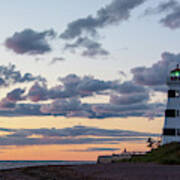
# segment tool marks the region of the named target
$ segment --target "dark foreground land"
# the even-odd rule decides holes
[[[162,165],[154,164],[132,163],[115,163],[113,164],[100,164],[94,165],[60,166],[55,166],[33,167],[23,168],[8,170],[4,170],[0,171],[0,180],[180,180],[180,165]]]

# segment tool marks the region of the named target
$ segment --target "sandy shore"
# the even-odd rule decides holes
[[[90,165],[56,166],[31,167],[23,168],[8,170],[0,170],[0,180],[180,180],[180,166],[168,166],[152,164],[140,164],[120,163],[117,164],[95,165]]]

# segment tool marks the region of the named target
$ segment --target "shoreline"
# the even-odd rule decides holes
[[[33,167],[42,166],[51,166],[58,165],[56,166],[65,165],[75,165],[92,164],[96,164],[96,161],[62,161],[58,160],[56,161],[50,160],[52,161],[45,161],[47,160],[42,161],[36,160],[37,161],[29,160],[23,160],[25,161],[18,160],[10,161],[12,160],[7,160],[5,161],[0,161],[0,170],[7,170],[19,168]]]
[[[65,180],[94,180],[98,179],[105,180],[150,180],[164,180],[168,179],[169,180],[173,179],[174,180],[179,179],[180,175],[180,165],[162,165],[150,163],[114,163],[110,164],[95,164],[73,165],[58,165],[38,166],[18,168],[6,170],[0,170],[0,179],[11,180],[20,180],[18,179],[25,180],[36,180],[49,179],[56,180],[60,179]]]

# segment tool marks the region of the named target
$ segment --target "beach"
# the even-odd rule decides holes
[[[154,164],[132,163],[114,163],[110,164],[98,164],[76,165],[52,165],[46,166],[30,167],[26,167],[7,170],[0,170],[0,180],[167,180],[179,180],[180,174],[180,165],[162,165]]]

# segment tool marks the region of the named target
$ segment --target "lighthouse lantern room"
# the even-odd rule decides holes
[[[162,144],[165,144],[173,142],[180,142],[180,69],[178,64],[176,68],[177,69],[172,70],[168,76],[167,80],[167,84],[169,88],[168,93],[167,109],[165,111],[165,119],[163,131],[162,140]]]

